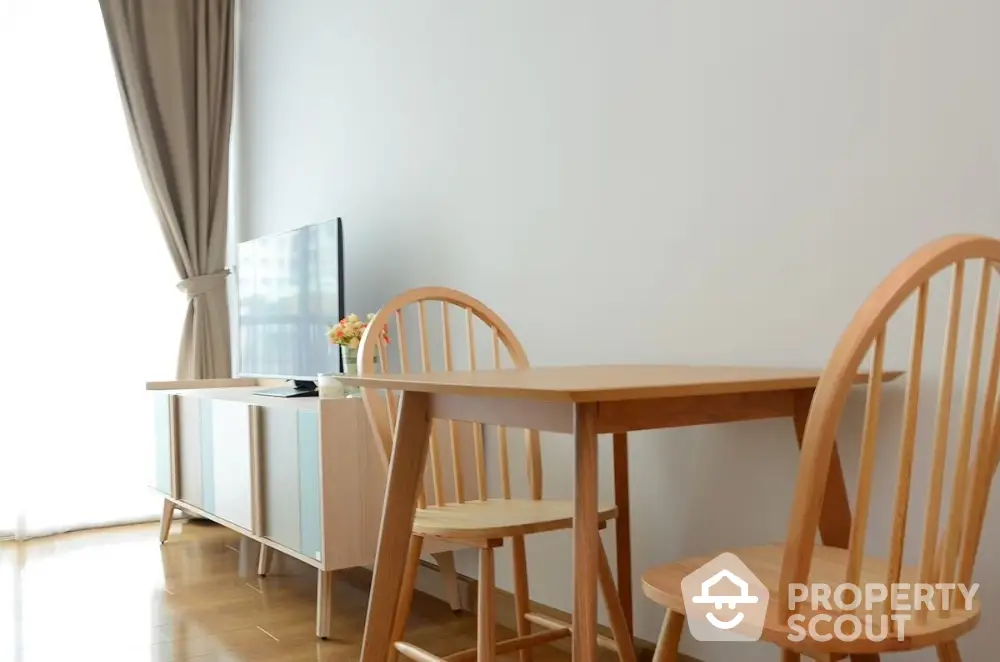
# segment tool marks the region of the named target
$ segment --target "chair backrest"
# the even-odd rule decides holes
[[[950,279],[942,353],[929,349],[935,363],[940,360],[938,393],[930,395],[937,409],[931,426],[925,426],[931,448],[929,476],[923,522],[918,565],[919,583],[970,583],[983,527],[986,504],[998,458],[1000,349],[1000,315],[992,312],[990,284],[1000,262],[1000,240],[969,235],[945,237],[924,246],[898,265],[866,300],[840,338],[815,391],[806,426],[779,589],[782,613],[789,616],[788,584],[807,584],[828,471],[835,447],[835,439],[851,386],[869,358],[867,399],[862,425],[856,496],[844,584],[863,586],[859,576],[865,551],[880,417],[889,399],[883,398],[883,364],[886,356],[887,326],[905,304],[913,303],[914,316],[899,439],[888,560],[884,586],[898,585],[903,563],[913,472],[931,281],[937,275]],[[966,284],[975,289],[970,326],[962,326]],[[969,338],[963,352],[966,364],[964,379],[955,379],[960,336]],[[957,421],[952,417],[952,399],[956,399]],[[959,398],[953,398],[956,384],[962,384]],[[952,470],[946,472],[950,455]],[[917,618],[925,619],[926,609]]]
[[[488,368],[527,368],[528,361],[521,344],[499,316],[479,301],[462,292],[442,287],[427,287],[407,291],[387,302],[372,319],[361,341],[358,362],[359,375],[369,375],[378,372],[422,372]],[[486,428],[481,424],[434,420],[432,424],[428,457],[429,490],[421,491],[420,506],[439,506],[487,498]],[[362,388],[362,397],[384,463],[387,468],[395,433],[399,394],[391,390]],[[542,495],[542,472],[537,430],[525,430],[525,457],[530,498],[540,499]],[[500,426],[496,430],[500,490],[499,497],[511,498],[510,457],[507,428]],[[450,444],[445,448],[441,442],[445,426]],[[464,357],[456,360],[456,345],[465,350]],[[469,473],[475,473],[475,485],[468,485]],[[471,445],[474,457],[468,455]]]

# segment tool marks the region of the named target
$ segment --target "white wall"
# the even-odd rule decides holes
[[[821,366],[856,307],[891,267],[922,242],[955,231],[1000,234],[1000,5],[983,0],[937,0],[695,2],[568,0],[367,3],[321,0],[246,0],[242,20],[239,162],[235,170],[241,239],[343,215],[347,225],[348,307],[360,314],[410,286],[438,284],[464,289],[492,305],[517,331],[534,363],[686,362]],[[683,555],[782,538],[797,460],[791,424],[783,421],[638,434],[632,447],[636,570]],[[529,549],[535,599],[563,608],[571,607],[569,537],[561,534],[535,540]],[[570,496],[568,439],[555,437],[545,445],[548,496]],[[988,540],[980,565],[981,596],[997,600],[998,515],[991,509]],[[980,659],[1000,622],[989,607],[982,627],[962,643],[968,659]],[[637,593],[639,635],[654,640],[662,612]],[[685,641],[684,650],[707,660],[725,659],[731,649]],[[775,649],[758,644],[745,659],[772,660]],[[610,455],[603,455],[602,486],[610,498]],[[877,549],[888,513],[873,514]],[[902,365],[906,342],[891,347],[889,361]]]

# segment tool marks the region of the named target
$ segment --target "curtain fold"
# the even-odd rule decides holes
[[[227,377],[231,370],[228,300],[226,293],[226,249],[230,129],[232,116],[235,0],[171,0],[167,1],[99,0],[136,159],[180,279],[177,288],[188,295],[189,302],[180,345],[177,373],[180,379]]]

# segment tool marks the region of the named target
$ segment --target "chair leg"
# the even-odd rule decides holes
[[[636,662],[636,656],[633,639],[630,633],[628,623],[607,556],[603,543],[599,543],[599,584],[608,612],[610,624],[621,662]]]
[[[420,563],[420,558],[424,539],[420,536],[411,536],[404,573],[395,611],[391,633],[389,652],[387,658],[387,662],[395,662],[398,652],[395,648],[394,643],[402,639],[412,603],[414,590]]]
[[[962,662],[961,654],[960,653],[957,642],[954,640],[946,643],[937,645],[936,649],[939,662]]]
[[[800,662],[800,657],[799,653],[786,649],[782,649],[781,654],[781,662]]]
[[[160,525],[160,540],[161,544],[166,542],[169,536],[170,528],[173,520],[175,504],[169,499],[164,499]]]
[[[515,618],[517,633],[520,638],[531,634],[531,623],[527,620],[526,615],[530,610],[530,603],[525,542],[524,536],[515,536],[512,543]],[[533,658],[531,648],[524,648],[519,651],[519,662],[532,662]]]
[[[438,565],[440,575],[444,585],[444,592],[448,602],[453,612],[460,612],[462,608],[457,571],[455,563],[454,552],[449,552],[436,553],[433,556]]]
[[[477,662],[494,662],[496,645],[495,636],[494,611],[493,607],[495,582],[494,569],[494,550],[491,546],[480,549],[479,566],[479,575],[477,621]]]
[[[318,570],[317,581],[317,628],[316,633],[318,638],[325,639],[330,639],[332,625],[333,593],[335,574],[333,571],[328,571]]]
[[[260,549],[258,563],[258,569],[257,574],[262,577],[269,575],[270,567],[273,557],[273,551],[267,544],[261,544]]]
[[[652,662],[677,662],[679,658],[679,645],[686,618],[683,613],[672,611],[668,611],[664,619],[657,643]]]

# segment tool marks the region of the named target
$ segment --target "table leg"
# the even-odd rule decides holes
[[[627,433],[614,433],[613,439],[614,491],[618,513],[615,524],[616,547],[617,583],[618,591],[629,633],[634,637],[632,583],[632,566],[630,536],[630,499]]]
[[[418,494],[428,450],[428,439],[430,430],[429,403],[430,396],[424,393],[404,392],[401,397],[399,418],[388,471],[388,477],[361,654],[360,662],[383,662],[387,659],[397,598],[403,578]]]
[[[849,546],[851,523],[851,512],[838,450],[835,445],[830,464],[819,524],[821,539],[825,545],[845,548]],[[800,449],[802,444],[813,390],[797,392],[794,401],[794,421],[796,436]]]
[[[596,404],[577,404],[575,408],[575,510],[573,526],[574,608],[572,620],[573,662],[596,662],[597,616],[597,579],[599,572],[598,486],[598,450],[596,430]]]
[[[827,477],[819,525],[822,544],[846,549],[849,545],[852,516],[838,448],[835,444]],[[800,448],[803,442],[807,419],[814,391],[807,390],[795,393],[793,418],[797,441]],[[879,662],[879,654],[856,654],[851,656],[852,662]]]

